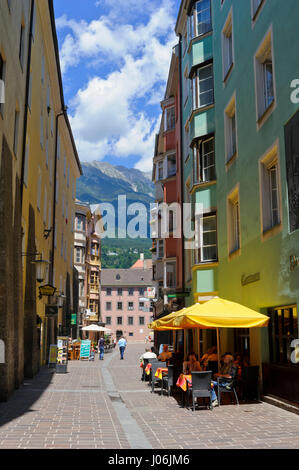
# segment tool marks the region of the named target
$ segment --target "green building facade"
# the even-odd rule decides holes
[[[299,402],[299,358],[293,341],[299,338],[297,313],[299,302],[299,108],[296,91],[296,78],[299,84],[299,60],[297,50],[299,4],[297,0],[289,0],[282,5],[281,0],[213,0],[185,1],[181,5],[175,32],[180,36],[181,54],[183,162],[184,172],[184,202],[201,203],[204,214],[198,216],[193,209],[192,221],[196,234],[195,247],[191,250],[185,249],[185,290],[191,290],[186,305],[204,301],[216,295],[242,304],[268,315],[271,320],[268,328],[245,330],[221,330],[221,352],[236,351],[249,356],[251,364],[259,365],[264,392]],[[201,334],[201,349],[209,346],[214,339],[213,331]],[[199,337],[188,333],[187,350],[198,345]]]

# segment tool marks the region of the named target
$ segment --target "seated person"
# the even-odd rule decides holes
[[[202,371],[202,369],[195,352],[190,352],[187,358],[187,361],[184,362],[183,367],[184,374],[191,374],[191,372]]]
[[[157,358],[156,354],[148,348],[146,348],[145,351],[146,352],[142,354],[139,359],[141,364],[143,365],[143,370],[141,380],[143,381],[144,379],[147,380],[146,376],[144,373],[144,359],[148,359],[149,361],[154,358]]]
[[[146,348],[144,353],[140,356],[140,362],[143,363],[143,359],[150,359],[157,358],[156,354],[148,348]]]
[[[226,353],[223,358],[223,365],[222,365],[219,373],[214,374],[214,377],[218,378],[228,379],[221,382],[221,387],[230,388],[236,376],[237,372],[237,368],[235,364],[234,363],[234,358],[230,353]],[[212,394],[212,398],[213,406],[217,406],[218,402],[216,394],[214,389],[213,387]],[[218,382],[214,381],[213,382],[214,386],[218,386]]]
[[[168,351],[168,345],[164,344],[166,345],[163,345],[163,351],[159,354],[158,359],[158,360],[162,362],[166,362],[172,357],[172,353]]]

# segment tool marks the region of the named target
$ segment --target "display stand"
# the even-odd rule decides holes
[[[56,369],[56,373],[67,373],[68,353],[68,337],[57,337],[57,358]]]

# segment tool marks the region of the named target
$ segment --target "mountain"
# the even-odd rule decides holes
[[[109,202],[116,203],[119,195],[126,195],[128,203],[135,202],[139,202],[150,203],[154,201],[154,186],[152,182],[150,173],[145,173],[136,169],[131,169],[121,166],[114,166],[106,162],[101,162],[96,161],[89,163],[82,163],[83,175],[77,182],[77,198],[83,202],[91,204],[96,204],[102,202]]]
[[[148,209],[148,235],[149,233],[149,204],[154,202],[154,185],[152,182],[150,172],[145,173],[135,169],[131,169],[121,166],[114,166],[105,162],[94,161],[90,163],[81,163],[83,174],[77,182],[77,199],[91,205],[96,205],[100,203],[107,202],[111,203],[115,208],[116,220],[118,215],[118,195],[126,195],[127,201],[127,206],[132,203],[140,202],[146,205]],[[102,240],[102,262],[104,268],[112,268],[117,267],[129,268],[140,257],[140,253],[144,253],[146,258],[150,258],[152,254],[148,251],[152,244],[151,239],[130,239],[129,237],[126,239],[109,239],[107,238]],[[112,251],[117,252],[118,256],[109,255]]]

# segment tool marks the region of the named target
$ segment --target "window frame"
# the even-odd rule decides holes
[[[216,180],[216,167],[215,144],[215,134],[210,134],[195,140],[192,147],[193,149],[193,185],[217,181]],[[213,140],[213,164],[206,167],[204,165],[204,157],[212,153],[211,152],[204,153],[204,145]],[[204,172],[210,168],[214,168],[214,178],[210,179],[211,178],[205,178]]]
[[[195,38],[203,36],[213,31],[212,16],[212,11],[211,0],[208,0],[209,2],[210,27],[208,30],[200,33],[198,31],[198,16],[197,5],[201,3],[205,0],[199,0],[195,2],[194,3],[192,10],[191,15],[189,15],[189,36],[190,40],[194,39]]]
[[[214,105],[215,101],[214,78],[214,73],[213,62],[209,62],[201,66],[195,68],[192,75],[192,107],[193,111],[203,109],[208,107]],[[205,81],[199,79],[199,73],[208,68],[211,68],[211,73],[208,79],[212,79],[212,87],[207,91],[203,91],[200,94],[200,82]],[[200,104],[200,95],[206,94],[212,91],[212,101],[208,103]]]
[[[213,211],[208,213],[196,215],[195,218],[195,256],[194,260],[196,265],[214,263],[218,262],[218,230],[217,217],[217,213]],[[215,234],[216,239],[215,244],[203,245],[204,234],[210,232],[216,233]],[[210,247],[216,247],[216,254],[215,258],[205,258],[203,255],[204,249]],[[215,226],[216,226],[215,230],[204,230],[204,219],[211,219],[211,218],[215,219]]]

